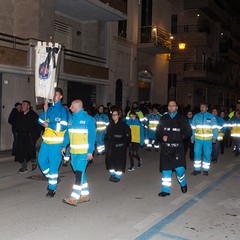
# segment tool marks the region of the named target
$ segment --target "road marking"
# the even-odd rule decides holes
[[[159,234],[165,234],[160,231],[164,228],[164,227],[171,223],[177,218],[183,214],[191,207],[195,204],[206,195],[214,189],[233,174],[234,173],[239,170],[240,166],[240,164],[237,164],[234,168],[230,170],[221,177],[209,185],[204,189],[178,208],[163,219],[161,220],[146,231],[144,232],[135,239],[138,240],[143,240],[150,239],[156,235]],[[172,235],[171,238],[174,239],[184,239],[177,236]]]

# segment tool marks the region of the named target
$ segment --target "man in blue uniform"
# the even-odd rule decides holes
[[[158,111],[157,107],[155,106],[153,106],[153,112],[151,113],[146,116],[147,122],[148,123],[147,126],[145,140],[146,145],[147,143],[147,150],[151,151],[152,146],[154,146],[155,151],[158,151],[159,147],[159,144],[156,138],[156,130],[157,126],[159,123],[161,116]]]
[[[191,140],[193,144],[194,142],[194,171],[190,174],[194,176],[195,176],[201,173],[201,165],[203,168],[203,175],[208,176],[208,172],[210,168],[211,157],[212,149],[212,144],[215,144],[218,136],[218,133],[217,122],[214,116],[208,112],[207,113],[208,107],[209,106],[205,103],[201,103],[200,106],[200,113],[196,114],[193,118],[192,125],[192,135]],[[202,162],[201,158],[203,152],[203,162]]]
[[[72,102],[72,103],[70,108],[72,112],[72,116],[70,118],[68,124],[68,129],[64,137],[64,141],[62,151],[63,156],[66,150],[66,146],[70,143],[71,162],[73,169],[75,173],[75,180],[72,191],[71,196],[63,199],[63,202],[70,205],[75,206],[79,203],[87,202],[90,200],[89,195],[89,189],[86,177],[86,168],[89,161],[92,161],[93,157],[94,145],[96,136],[96,132],[95,121],[91,116],[84,112],[82,100],[76,100]]]
[[[98,112],[94,117],[97,127],[96,132],[97,130],[96,137],[96,141],[97,153],[100,154],[104,154],[105,152],[105,148],[104,137],[106,132],[106,128],[109,123],[109,119],[107,114],[104,113],[104,106],[102,105],[101,104],[98,108]]]
[[[42,142],[38,157],[38,161],[40,168],[43,173],[48,179],[48,191],[46,196],[51,198],[55,196],[58,180],[58,170],[61,163],[62,158],[61,151],[65,131],[67,127],[68,117],[68,113],[66,108],[62,105],[61,100],[63,97],[63,92],[61,88],[56,88],[53,100],[54,102],[49,108],[47,101],[44,105],[44,110],[41,114],[38,121],[41,126],[45,127],[43,138],[43,142]]]

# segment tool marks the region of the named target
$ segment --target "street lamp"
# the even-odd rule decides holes
[[[178,46],[179,50],[184,50],[186,47],[186,43],[182,42],[178,43]]]

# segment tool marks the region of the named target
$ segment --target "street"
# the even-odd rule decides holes
[[[163,198],[157,196],[161,189],[161,175],[159,171],[159,152],[149,152],[144,149],[140,149],[140,155],[143,160],[143,166],[132,172],[126,171],[119,183],[108,182],[109,175],[105,168],[104,156],[95,156],[94,163],[88,167],[87,176],[90,188],[90,202],[80,204],[76,207],[64,204],[61,200],[70,195],[74,179],[74,175],[70,166],[65,167],[61,166],[59,174],[60,180],[55,197],[50,199],[45,197],[47,190],[47,182],[42,175],[39,168],[33,172],[29,170],[28,173],[22,174],[17,173],[19,166],[11,157],[0,160],[0,210],[1,216],[0,220],[1,240],[40,240],[44,239],[61,240],[70,239],[93,240],[118,240],[149,239],[153,240],[172,239],[182,240],[209,239],[219,240],[223,239],[234,240],[239,239],[240,229],[240,195],[239,191],[240,175],[240,157],[236,157],[230,148],[225,148],[225,155],[220,155],[218,164],[211,164],[209,176],[198,175],[192,177],[193,163],[187,159],[187,166],[186,176],[188,188],[188,192],[183,194],[173,172],[171,195]],[[127,166],[129,166],[129,158]]]

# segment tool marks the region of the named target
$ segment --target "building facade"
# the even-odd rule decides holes
[[[224,106],[235,105],[237,99],[239,99],[240,73],[240,19],[239,14],[240,8],[240,4],[238,0],[177,0],[173,1],[172,16],[172,32],[174,39],[172,42],[172,52],[170,57],[169,76],[169,96],[174,96],[180,104],[186,105],[190,105],[192,108],[198,106],[200,102],[206,102],[218,106]],[[187,45],[184,50],[180,50],[177,45],[181,42]]]
[[[11,128],[7,120],[14,103],[26,99],[31,101],[34,110],[41,111],[35,104],[34,79],[34,48],[38,40],[47,41],[51,40],[62,45],[61,57],[59,73],[59,85],[64,91],[64,103],[70,104],[72,100],[79,98],[83,100],[86,109],[94,102],[105,105],[109,102],[117,104],[123,108],[135,101],[149,101],[162,104],[167,102],[169,55],[171,51],[170,33],[171,29],[171,0],[84,0],[78,1],[68,0],[24,0],[12,1],[4,0],[1,2],[0,21],[0,102],[1,108],[0,113],[1,117],[0,134],[0,150],[6,150],[11,148],[12,141],[11,136]]]

